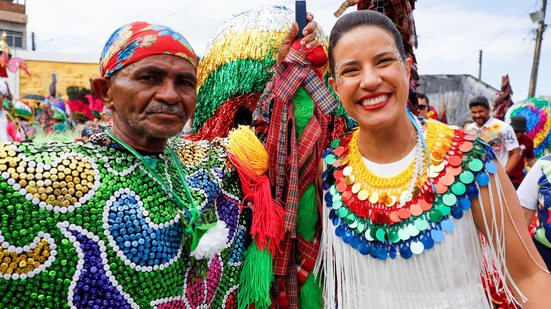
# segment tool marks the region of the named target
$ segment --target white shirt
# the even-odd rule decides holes
[[[496,118],[491,117],[482,127],[478,127],[476,123],[472,123],[467,126],[466,131],[469,134],[478,136],[492,146],[500,163],[505,167],[509,158],[509,154],[508,152],[516,148],[519,148],[519,144],[514,131],[510,125]]]
[[[517,193],[522,207],[532,210],[537,210],[538,202],[538,192],[539,188],[538,183],[539,179],[543,176],[543,173],[541,165],[542,158],[540,158],[531,168],[518,188]],[[551,155],[544,157],[545,158],[550,158]]]

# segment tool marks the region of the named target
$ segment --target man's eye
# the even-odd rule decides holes
[[[184,80],[179,80],[177,84],[181,86],[188,87],[195,87],[195,82],[187,79],[182,79]]]
[[[158,78],[156,76],[152,75],[144,75],[140,77],[140,80],[148,82],[158,82]]]

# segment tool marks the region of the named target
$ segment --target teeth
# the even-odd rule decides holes
[[[361,103],[362,106],[370,106],[378,104],[386,100],[389,97],[386,95],[382,96],[379,96],[375,98],[367,100],[363,100]]]

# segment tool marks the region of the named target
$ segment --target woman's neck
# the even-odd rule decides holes
[[[380,163],[390,163],[398,161],[406,156],[415,146],[417,139],[417,133],[414,126],[406,115],[403,119],[379,128],[370,128],[360,127],[358,142],[360,151],[362,156],[373,162]]]

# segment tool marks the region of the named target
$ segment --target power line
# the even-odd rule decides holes
[[[472,50],[482,50],[486,47],[488,46],[500,37],[511,28],[514,24],[528,13],[539,0],[537,0],[513,21],[491,40],[485,44],[482,48],[477,48]],[[471,55],[467,55],[462,59],[457,62],[448,68],[446,71],[450,71],[450,70],[454,69],[465,62],[466,60],[471,58],[472,56]]]

